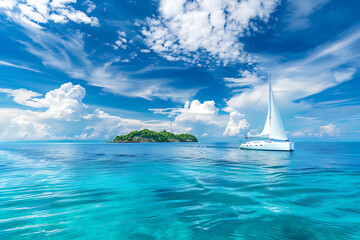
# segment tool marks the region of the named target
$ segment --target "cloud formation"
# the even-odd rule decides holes
[[[92,26],[98,26],[100,21],[95,17],[90,17],[86,14],[80,10],[76,10],[73,6],[76,2],[76,0],[22,0],[0,0],[0,11],[5,13],[10,19],[24,26],[32,28],[36,28],[40,29],[44,27],[44,24],[51,22],[63,24],[71,21],[76,23],[80,23],[89,24]],[[88,10],[96,6],[90,1],[86,1],[93,4],[88,9]],[[88,11],[89,14],[92,11]]]
[[[342,131],[340,127],[338,127],[334,124],[330,124],[318,127],[314,127],[300,130],[292,131],[289,132],[289,136],[296,138],[320,138],[337,137],[341,136],[343,137],[352,132],[354,132],[353,130],[351,131],[345,132],[347,131]]]
[[[127,34],[125,32],[121,31],[117,31],[118,35],[118,38],[113,45],[112,45],[115,50],[118,50],[119,48],[126,49],[127,47],[127,40],[126,38]]]
[[[0,0],[0,12],[4,13],[8,18],[25,27],[25,32],[32,41],[19,41],[26,46],[27,51],[41,59],[44,66],[50,68],[54,68],[61,71],[69,76],[70,78],[81,79],[94,86],[99,87],[108,92],[128,97],[138,97],[150,100],[156,99],[169,100],[177,102],[183,102],[195,95],[198,89],[177,89],[171,86],[173,80],[163,78],[159,79],[145,78],[146,73],[142,72],[138,78],[136,70],[131,72],[123,69],[120,63],[129,63],[131,59],[135,57],[133,53],[130,59],[121,59],[115,56],[102,61],[98,56],[95,58],[85,50],[85,34],[78,31],[72,31],[64,35],[55,33],[44,29],[46,23],[52,22],[62,24],[71,21],[78,23],[84,23],[94,26],[98,25],[98,19],[94,17],[89,17],[83,12],[74,8],[84,5],[88,7],[87,12],[92,12],[96,7],[94,3],[88,0],[78,5],[76,0],[23,0],[16,1]],[[126,33],[122,31],[117,31],[118,39],[111,46],[115,49],[126,49],[128,45],[133,40],[128,41]],[[31,70],[30,68],[23,67],[2,61],[0,61],[0,65],[4,65]]]
[[[304,58],[286,62],[277,61],[274,57],[262,56],[260,62],[269,70],[277,101],[283,112],[287,112],[291,114],[297,114],[301,111],[308,109],[312,106],[310,102],[304,101],[297,101],[318,93],[347,81],[351,80],[357,69],[360,65],[360,43],[360,29],[356,28],[341,35],[335,40],[324,44],[308,52]],[[266,96],[267,82],[263,80],[253,84],[253,87],[244,89],[241,93],[237,94],[228,100],[225,110],[229,112],[239,110],[243,112],[251,107],[256,106],[262,96]]]
[[[202,61],[209,62],[209,54],[219,65],[221,61],[225,64],[231,61],[240,62],[245,60],[247,56],[243,43],[238,39],[252,32],[260,32],[257,22],[263,22],[267,23],[272,13],[280,2],[279,0],[220,0],[216,1],[212,0],[160,0],[158,17],[147,19],[148,27],[143,29],[142,33],[146,38],[146,44],[154,51],[160,54],[169,60],[183,60],[188,62],[197,63]]]
[[[30,106],[31,104],[31,99],[35,97],[41,96],[41,94],[25,89],[10,89],[0,88],[0,93],[7,93],[8,97],[12,97],[14,101],[15,102],[22,105]],[[28,105],[29,103],[30,101],[30,105]]]
[[[175,117],[174,124],[176,124],[176,127],[189,128],[189,130],[195,130],[198,134],[202,134],[204,137],[209,135],[218,137],[222,135],[225,136],[238,136],[247,129],[248,129],[250,125],[244,117],[246,116],[236,111],[232,112],[228,115],[220,115],[219,110],[216,106],[214,100],[201,102],[197,100],[190,101],[186,101],[183,108],[150,109],[148,109],[155,113],[160,114],[167,115],[170,117]]]
[[[247,70],[245,70],[240,72],[240,78],[236,78],[226,77],[223,79],[226,83],[226,86],[230,88],[234,88],[250,86],[256,85],[260,82],[261,78],[256,72],[251,72]]]
[[[208,124],[217,124],[218,116],[219,109],[215,105],[215,101],[211,100],[212,101],[205,101],[202,103],[198,100],[191,101],[191,103],[188,99],[185,103],[183,108],[176,108],[154,109],[148,109],[156,114],[168,115],[168,117],[175,117],[175,122],[180,123],[186,123],[184,122],[191,123],[200,122]]]
[[[89,13],[90,13],[96,9],[96,5],[91,1],[90,0],[86,0],[82,5],[86,5],[87,7],[87,8],[86,12]]]
[[[33,29],[28,31],[28,35],[33,42],[23,42],[26,46],[27,51],[40,58],[46,67],[55,68],[67,74],[72,78],[81,79],[88,82],[88,84],[99,87],[108,92],[129,97],[139,97],[151,100],[155,98],[159,98],[165,100],[169,99],[176,102],[183,102],[195,95],[198,89],[176,89],[170,86],[171,81],[164,79],[146,79],[133,77],[131,72],[126,72],[116,65],[121,61],[118,57],[103,63],[92,62],[85,50],[84,34],[77,32],[73,34],[69,34],[63,38],[46,31]]]
[[[13,98],[15,102],[24,106],[30,106],[39,110],[25,110],[13,108],[1,108],[0,113],[2,117],[0,121],[0,141],[23,140],[38,140],[95,139],[110,139],[120,133],[124,133],[129,130],[129,125],[128,121],[117,116],[110,115],[104,112],[99,109],[91,110],[82,101],[86,93],[85,89],[79,85],[74,85],[70,82],[62,85],[60,88],[49,91],[42,99],[40,94],[24,89],[0,89],[0,92],[6,93]]]
[[[229,121],[225,130],[223,134],[225,136],[237,136],[242,132],[248,129],[250,125],[249,124],[244,117],[245,115],[240,113],[236,111],[232,112],[231,112],[229,117]]]
[[[340,128],[337,128],[336,125],[332,124],[327,124],[329,125],[321,126],[320,127],[320,133],[319,135],[320,137],[324,135],[325,134],[329,136],[332,136],[339,135],[340,131]]]
[[[111,139],[120,134],[125,134],[131,131],[147,128],[155,131],[170,130],[170,125],[168,120],[152,120],[144,121],[136,119],[123,118],[109,114],[100,109],[93,109],[82,102],[87,92],[82,86],[69,83],[61,84],[60,88],[52,90],[46,93],[43,98],[41,94],[25,89],[8,89],[0,88],[0,93],[4,93],[15,102],[25,107],[31,107],[27,110],[16,108],[0,108],[0,114],[2,117],[0,120],[0,141],[53,140],[98,140]],[[186,113],[176,121],[172,123],[175,132],[179,133],[190,132],[194,126],[192,123],[199,122],[204,122],[206,117],[209,121],[212,115],[217,115],[217,109],[212,101],[201,104],[196,104],[196,102],[187,108]],[[199,113],[202,117],[196,116]]]
[[[218,115],[218,111],[219,111],[215,106],[215,102],[213,101],[204,101],[204,103],[201,103],[197,100],[193,100],[190,104],[190,101],[186,101],[186,102],[183,109],[182,109],[180,114],[175,118],[175,122],[200,122],[208,124],[216,124],[216,116]]]

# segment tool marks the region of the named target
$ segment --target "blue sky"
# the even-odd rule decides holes
[[[169,129],[171,120],[174,132],[189,132],[195,134],[202,141],[238,141],[244,134],[260,132],[266,119],[266,75],[270,74],[284,124],[290,138],[297,140],[360,140],[360,99],[359,94],[360,36],[359,1],[321,0],[191,0],[120,0],[116,1],[74,0],[0,0],[0,141],[37,140],[104,140],[137,129],[148,128],[154,130]]]

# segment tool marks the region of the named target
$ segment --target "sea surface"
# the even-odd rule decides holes
[[[277,152],[241,150],[238,143],[165,143],[141,144],[71,143],[0,143],[0,239],[127,239],[136,240],[159,239],[205,239],[325,239],[360,239],[360,143],[297,142],[294,152]]]

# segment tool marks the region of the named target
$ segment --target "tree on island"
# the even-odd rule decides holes
[[[166,131],[166,130],[158,132],[153,131],[146,129],[145,129],[137,131],[133,131],[125,135],[116,136],[114,140],[110,142],[119,143],[130,143],[151,142],[198,142],[198,139],[193,135],[185,133],[181,134],[176,134],[169,132]]]

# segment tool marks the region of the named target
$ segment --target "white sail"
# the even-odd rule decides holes
[[[266,137],[271,139],[284,140],[288,140],[288,138],[284,128],[282,122],[280,115],[274,96],[271,86],[270,81],[269,83],[269,97],[268,112],[266,122],[263,130],[259,136],[260,137]]]
[[[284,129],[278,108],[275,100],[273,90],[272,92],[271,83],[269,79],[269,95],[268,112],[266,122],[263,130],[260,134],[251,136],[249,133],[246,138],[252,137],[269,138],[269,140],[255,141],[251,141],[241,144],[240,147],[241,149],[256,150],[261,150],[284,151],[294,151],[294,142],[289,141],[286,133]],[[284,140],[282,141],[271,141],[273,140]]]

